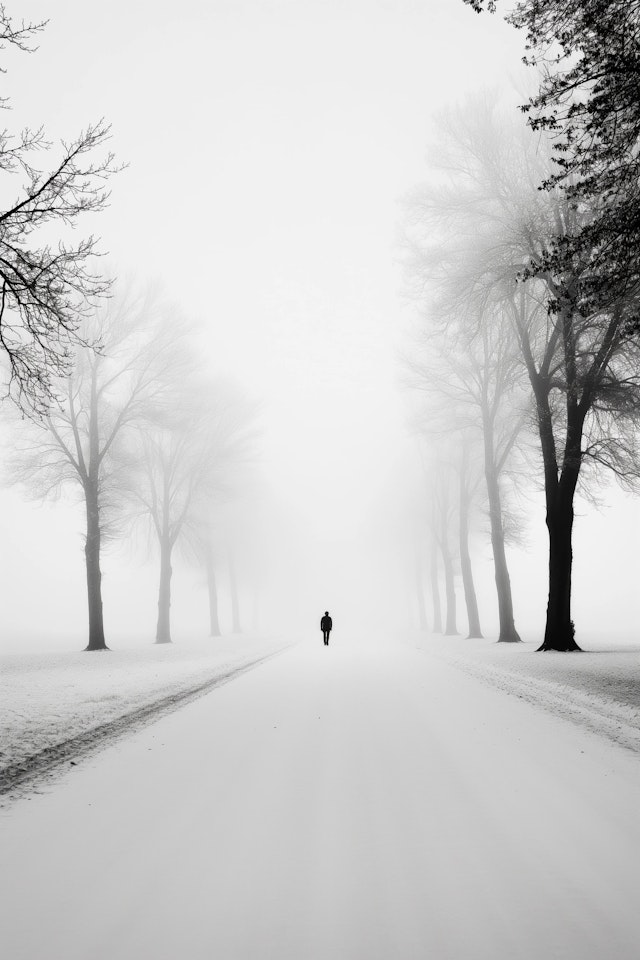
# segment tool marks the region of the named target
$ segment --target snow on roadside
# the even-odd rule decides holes
[[[635,752],[640,752],[640,650],[636,643],[607,641],[601,638],[589,642],[589,650],[578,653],[536,653],[537,643],[499,644],[492,640],[431,635],[421,637],[417,645],[424,651],[450,662],[471,676],[587,728]]]
[[[281,638],[231,637],[162,645],[149,644],[102,652],[46,652],[10,653],[0,656],[0,771],[20,763],[44,749],[54,746],[169,696],[185,692],[222,674],[274,652],[286,644]]]

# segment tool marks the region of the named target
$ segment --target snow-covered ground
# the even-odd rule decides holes
[[[9,806],[0,814],[3,854],[0,906],[3,951],[12,960],[212,960],[494,960],[637,960],[640,937],[640,817],[640,758],[606,739],[463,672],[429,649],[334,644],[327,648],[319,642],[298,645],[80,763],[43,792]]]
[[[587,636],[581,639],[584,644],[583,653],[536,653],[539,641],[527,641],[517,644],[497,644],[494,639],[470,639],[437,635],[421,635],[414,638],[415,645],[430,653],[444,658],[469,674],[558,715],[587,727],[621,745],[640,752],[640,644],[636,638],[626,637]]]
[[[33,649],[25,653],[6,653],[0,656],[0,779],[7,770],[19,771],[37,754],[158,703],[182,694],[270,654],[285,645],[283,638],[238,637],[193,639],[177,644],[157,645],[121,641],[115,649],[103,652],[66,651],[42,652]]]

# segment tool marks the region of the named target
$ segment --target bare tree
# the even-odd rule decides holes
[[[200,438],[188,433],[188,419],[146,431],[142,437],[145,481],[138,490],[138,495],[144,502],[156,533],[160,552],[160,570],[156,643],[171,643],[170,613],[171,595],[172,561],[173,549],[189,518],[193,500],[202,485],[206,469],[203,459],[205,451],[198,441]]]
[[[108,289],[110,283],[91,270],[91,262],[96,250],[96,240],[91,236],[75,241],[69,231],[84,214],[102,211],[108,200],[106,181],[119,169],[111,152],[100,152],[110,137],[110,128],[102,119],[59,147],[56,158],[46,169],[35,165],[35,154],[49,157],[53,151],[42,128],[24,130],[14,136],[7,131],[0,131],[0,169],[8,178],[15,196],[12,204],[0,212],[0,350],[7,363],[6,391],[17,403],[38,414],[45,414],[60,385],[60,379],[70,375],[76,348],[86,342],[83,321],[90,317],[93,305]],[[9,45],[24,52],[33,52],[35,37],[45,28],[46,22],[16,24],[0,4],[0,49]],[[53,229],[59,238],[55,244],[36,242],[40,233],[50,237]],[[7,107],[7,98],[2,98],[1,105]]]
[[[430,518],[428,524],[428,540],[430,547],[430,577],[433,613],[433,632],[442,633],[442,621],[438,569],[438,553],[442,555],[446,601],[446,618],[445,633],[456,633],[455,593],[453,575],[454,568],[453,531],[457,525],[457,544],[468,623],[469,637],[481,638],[482,634],[470,550],[470,517],[481,479],[477,466],[477,457],[472,454],[472,434],[461,427],[460,423],[449,420],[443,410],[427,407],[422,408],[413,425],[419,436],[422,470],[430,506]],[[451,489],[457,489],[457,497],[451,497]]]
[[[112,300],[106,307],[85,320],[82,330],[88,340],[101,335],[100,351],[84,345],[76,348],[75,365],[70,375],[56,383],[56,391],[65,398],[52,406],[45,417],[17,425],[12,477],[28,485],[38,498],[54,494],[67,484],[80,491],[85,506],[86,522],[85,553],[89,622],[88,650],[106,650],[101,585],[101,551],[105,536],[113,534],[130,472],[129,456],[125,454],[127,433],[149,415],[150,408],[161,391],[170,363],[167,347],[170,339],[154,320],[154,308],[150,295],[130,293]]]
[[[503,496],[503,476],[513,456],[527,414],[527,398],[522,389],[524,375],[517,345],[508,317],[484,296],[480,300],[473,286],[456,276],[454,290],[435,298],[430,321],[418,340],[426,361],[417,356],[408,364],[413,376],[411,385],[420,390],[425,402],[422,431],[437,445],[442,437],[457,438],[460,451],[453,459],[458,477],[460,497],[459,510],[460,556],[472,636],[481,634],[472,582],[468,542],[469,510],[478,491],[479,473],[470,467],[478,463],[474,440],[478,435],[481,440],[484,479],[488,506],[499,616],[499,642],[514,642],[520,639],[515,626],[510,579],[506,556]]]
[[[466,384],[480,411],[484,454],[484,470],[489,510],[490,528],[499,616],[499,642],[518,642],[520,638],[515,626],[510,577],[506,556],[505,527],[501,479],[520,435],[528,409],[526,399],[522,394],[522,370],[514,354],[514,340],[500,310],[483,310],[477,329],[468,341],[468,357],[474,376]]]
[[[594,300],[590,258],[577,251],[559,264],[549,252],[579,232],[583,223],[600,212],[570,201],[563,192],[538,190],[538,185],[549,178],[548,150],[542,140],[490,109],[476,107],[457,119],[448,162],[454,173],[450,185],[449,224],[455,223],[455,214],[464,210],[476,228],[476,256],[484,262],[485,275],[510,314],[533,395],[542,458],[549,543],[549,594],[544,641],[539,649],[577,650],[571,611],[573,505],[578,482],[588,480],[584,465],[609,466],[624,483],[633,483],[638,475],[637,423],[640,406],[640,349],[634,327],[639,291],[631,280],[623,292],[617,282],[609,291],[600,284]]]
[[[234,480],[234,468],[246,459],[255,436],[255,409],[232,385],[223,381],[207,381],[202,378],[197,360],[191,351],[186,350],[180,376],[175,379],[153,426],[146,429],[140,438],[142,453],[139,465],[139,477],[133,495],[141,506],[141,515],[149,521],[159,547],[160,566],[156,643],[171,643],[171,608],[172,559],[176,545],[180,542],[203,558],[207,565],[212,635],[220,631],[217,619],[217,594],[211,536],[211,506],[219,499],[229,498]],[[238,624],[237,602],[234,600],[234,633]]]
[[[500,187],[489,200],[503,221],[511,208],[511,231],[507,244],[495,237],[488,267],[508,290],[504,300],[510,310],[534,398],[543,469],[549,549],[549,591],[544,639],[539,650],[578,650],[571,610],[573,547],[574,500],[579,481],[587,492],[591,472],[584,467],[608,467],[624,484],[633,485],[638,477],[638,418],[640,410],[640,347],[635,331],[639,290],[631,281],[623,292],[617,282],[608,292],[602,284],[594,300],[592,269],[589,257],[578,252],[562,262],[561,270],[547,252],[580,231],[581,225],[599,212],[573,203],[561,191],[533,192],[522,200],[522,170],[529,170],[527,180],[540,180],[541,152],[532,157],[530,145],[522,146],[517,167],[504,163]],[[493,134],[500,145],[501,132],[494,127]],[[505,152],[515,149],[511,143]]]

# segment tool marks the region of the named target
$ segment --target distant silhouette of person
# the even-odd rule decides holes
[[[325,613],[321,620],[320,625],[323,635],[323,640],[325,645],[329,645],[329,637],[332,627],[332,619],[329,615],[329,611],[325,611]]]

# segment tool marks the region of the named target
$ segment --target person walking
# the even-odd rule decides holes
[[[332,619],[330,616],[328,611],[325,611],[325,613],[321,620],[320,625],[323,635],[323,640],[325,645],[329,645],[329,636],[332,629]]]

